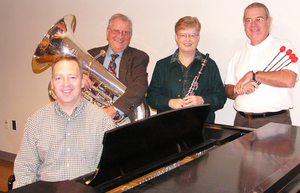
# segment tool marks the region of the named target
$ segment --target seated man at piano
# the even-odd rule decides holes
[[[29,117],[25,126],[24,134],[21,146],[14,163],[14,169],[15,179],[14,188],[20,187],[40,180],[53,182],[58,181],[69,180],[93,171],[97,168],[102,152],[102,143],[104,132],[115,127],[113,120],[101,109],[90,103],[83,98],[81,94],[83,83],[82,79],[83,75],[81,63],[76,57],[68,55],[61,55],[53,62],[52,71],[51,86],[57,96],[57,100],[47,105]]]
[[[215,62],[210,58],[205,61],[204,57],[205,55],[199,52],[197,48],[200,37],[200,33],[201,25],[199,21],[196,17],[187,16],[178,20],[175,26],[175,38],[178,48],[173,54],[157,62],[153,74],[152,79],[147,92],[147,101],[151,108],[156,109],[158,114],[159,113],[173,109],[176,109],[198,105],[206,104],[210,104],[210,112],[206,120],[209,123],[214,123],[215,119],[215,112],[219,109],[223,108],[227,98],[225,92],[218,68]],[[200,73],[199,82],[194,81],[201,67],[202,70]],[[198,84],[198,88],[194,88],[191,86],[193,82]]]

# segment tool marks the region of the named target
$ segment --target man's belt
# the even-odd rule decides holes
[[[282,111],[274,112],[258,113],[247,113],[238,111],[239,114],[248,119],[263,118],[272,116],[282,114],[287,112],[287,110],[280,110]]]

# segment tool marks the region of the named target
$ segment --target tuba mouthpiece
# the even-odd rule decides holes
[[[99,58],[100,56],[105,57],[106,53],[105,50],[101,50],[100,53],[100,55]]]
[[[100,53],[93,58],[93,61],[99,58],[100,57],[105,57],[106,53],[105,50],[101,50]]]

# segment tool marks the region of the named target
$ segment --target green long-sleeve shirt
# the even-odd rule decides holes
[[[151,108],[156,109],[158,114],[165,111],[171,110],[168,104],[170,99],[179,98],[184,98],[184,94],[182,93],[183,79],[183,73],[177,58],[174,61],[174,58],[178,57],[178,49],[174,54],[167,57],[157,62],[155,67],[150,85],[147,92],[147,101]],[[227,98],[217,65],[212,59],[209,59],[206,66],[205,66],[199,81],[198,89],[195,91],[195,95],[202,96],[205,104],[210,104],[210,111],[208,116],[206,122],[210,123],[214,123],[215,117],[215,111],[219,109],[223,108]],[[188,73],[189,83],[191,84],[194,78],[197,74],[201,66],[203,55],[197,49],[194,61],[190,65],[190,69]]]

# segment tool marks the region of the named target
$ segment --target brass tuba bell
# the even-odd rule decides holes
[[[54,60],[61,54],[69,54],[77,57],[82,63],[83,70],[84,74],[87,74],[94,83],[93,89],[86,89],[82,91],[83,97],[90,102],[102,108],[108,107],[125,92],[126,86],[117,78],[106,69],[95,59],[102,56],[105,56],[105,51],[102,51],[94,58],[78,43],[74,36],[74,32],[76,27],[76,19],[74,15],[67,15],[61,19],[54,25],[50,29],[41,41],[37,47],[32,59],[32,68],[35,73],[39,73],[44,71],[51,66]],[[129,117],[131,122],[143,119],[149,115],[149,108],[145,100],[144,100],[142,104],[134,109],[133,116]],[[113,119],[117,126],[118,125],[125,121],[123,116]],[[55,101],[56,97],[55,94],[48,86],[49,94]],[[112,98],[107,92],[113,95]]]

